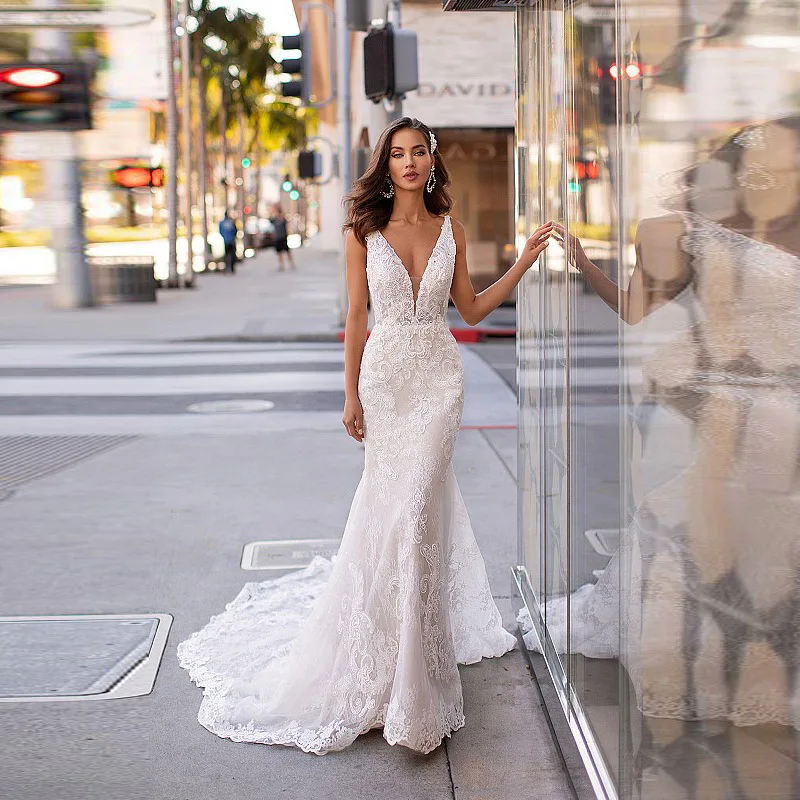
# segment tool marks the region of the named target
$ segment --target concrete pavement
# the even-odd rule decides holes
[[[316,261],[311,250],[304,252],[297,273],[275,274],[270,254],[248,263],[238,274],[200,276],[200,290],[163,293],[158,305],[54,312],[25,288],[3,290],[0,322],[0,441],[11,453],[0,471],[0,525],[5,550],[0,565],[0,601],[6,615],[129,613],[168,613],[175,619],[151,695],[106,701],[1,704],[3,797],[13,800],[241,800],[285,797],[408,800],[490,800],[523,796],[544,800],[576,797],[522,652],[462,668],[468,725],[427,758],[387,745],[376,731],[360,739],[347,751],[318,758],[283,748],[236,744],[209,735],[195,720],[201,693],[178,666],[174,646],[225,606],[247,581],[279,575],[241,570],[242,547],[256,540],[339,538],[363,464],[363,452],[340,429],[342,371],[341,346],[334,343],[214,343],[201,340],[255,330],[266,337],[286,327],[288,339],[336,331],[335,280],[322,253]],[[455,458],[455,469],[486,561],[493,590],[510,628],[514,619],[510,572],[516,554],[516,403],[514,393],[471,349],[463,347],[468,401]],[[29,462],[49,448],[114,435],[107,448],[36,473]],[[261,413],[197,413],[198,402],[256,400],[276,403]],[[4,495],[2,479],[22,475]]]

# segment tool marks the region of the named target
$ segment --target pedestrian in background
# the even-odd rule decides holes
[[[284,271],[284,255],[293,271],[296,267],[291,252],[288,246],[288,221],[282,209],[278,206],[272,221],[275,233],[275,248],[279,262],[279,266],[278,271]]]
[[[225,271],[235,273],[236,253],[236,241],[238,230],[237,223],[229,215],[227,209],[219,225],[219,231],[224,243],[225,251]]]

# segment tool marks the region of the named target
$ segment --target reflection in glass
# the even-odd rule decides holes
[[[517,136],[532,150],[537,135],[543,140],[539,158],[520,165],[520,189],[538,195],[518,204],[526,229],[549,217],[561,223],[565,257],[550,251],[522,290],[520,362],[532,365],[541,391],[527,390],[521,398],[521,442],[527,445],[536,494],[541,500],[540,527],[529,526],[523,509],[520,552],[546,623],[545,644],[555,651],[567,685],[563,696],[621,798],[799,798],[796,731],[800,724],[800,483],[800,107],[800,21],[796,4],[721,2],[680,6],[622,2],[616,16],[589,4],[517,12],[521,62],[520,95],[536,95],[546,111],[538,116],[527,101]],[[534,650],[542,646],[533,632],[525,639]],[[545,46],[550,69],[540,68]]]

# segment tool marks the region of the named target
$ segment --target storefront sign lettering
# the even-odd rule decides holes
[[[417,93],[420,98],[428,99],[450,97],[509,97],[513,91],[511,83],[460,83],[420,83]]]

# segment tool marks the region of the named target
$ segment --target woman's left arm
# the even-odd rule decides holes
[[[552,223],[541,225],[526,242],[518,259],[512,267],[499,279],[480,293],[475,293],[468,271],[466,255],[466,238],[464,229],[461,223],[451,218],[456,247],[454,275],[451,287],[451,298],[465,322],[472,326],[476,325],[510,296],[526,271],[533,265],[541,252],[547,247],[553,227]]]

